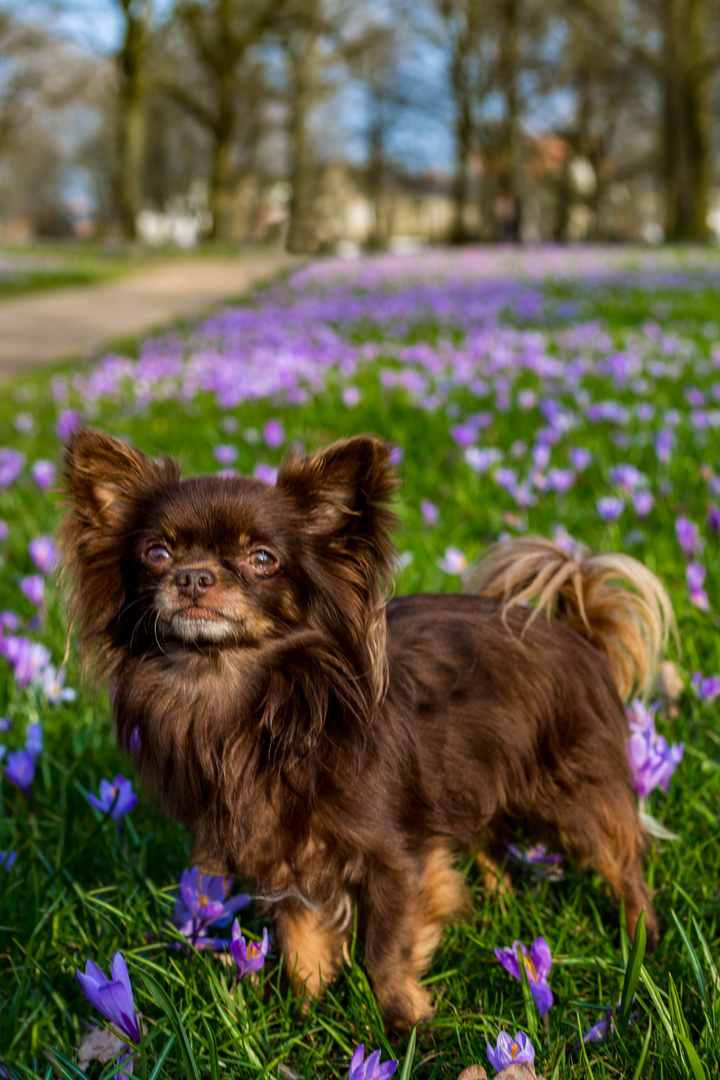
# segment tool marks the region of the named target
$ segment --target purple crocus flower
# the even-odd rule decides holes
[[[24,455],[15,449],[5,447],[0,449],[0,488],[7,488],[16,480],[21,471],[25,461]]]
[[[620,464],[612,469],[610,473],[610,479],[611,483],[618,485],[628,492],[632,492],[647,484],[647,478],[632,465],[628,464]]]
[[[678,517],[676,521],[676,536],[686,559],[691,559],[693,555],[701,553],[704,547],[704,542],[699,533],[698,526],[686,517]]]
[[[55,544],[49,535],[42,535],[31,540],[28,546],[28,550],[31,558],[39,570],[44,574],[48,575],[53,571],[56,565],[57,559]]]
[[[615,1022],[619,1013],[620,1007],[620,1003],[617,1004],[614,1017],[612,1011],[608,1010],[596,1024],[591,1027],[582,1039],[582,1043],[601,1043],[605,1041],[608,1035],[612,1037],[615,1033]],[[637,1012],[633,1012],[628,1021],[628,1027],[632,1026],[633,1020],[637,1019]],[[578,1049],[581,1044],[578,1040],[575,1044]]]
[[[87,960],[85,974],[76,968],[76,976],[82,990],[89,1001],[122,1035],[136,1044],[140,1044],[140,1030],[134,1002],[133,992],[126,963],[121,953],[116,951],[111,960],[111,979],[107,978],[100,968],[91,960]]]
[[[710,608],[709,600],[706,592],[704,588],[704,583],[706,575],[706,568],[702,565],[691,561],[686,568],[686,578],[690,594],[690,602],[701,611],[707,612]]]
[[[468,567],[468,560],[466,555],[462,551],[449,545],[446,549],[442,559],[438,561],[438,566],[448,574],[459,575],[463,573]]]
[[[478,473],[483,474],[502,460],[502,451],[495,447],[484,448],[470,447],[465,452],[464,457],[466,462]]]
[[[703,702],[711,702],[720,696],[720,676],[717,675],[705,678],[698,671],[692,675],[691,684],[696,697]]]
[[[22,592],[36,607],[41,607],[44,600],[44,578],[39,575],[31,575],[21,579],[19,585]]]
[[[636,514],[640,517],[646,517],[652,510],[655,503],[655,499],[652,493],[648,491],[638,491],[633,496],[633,504]]]
[[[451,426],[451,435],[455,443],[462,448],[468,448],[474,443],[478,435],[478,428],[471,420],[463,424],[459,424]]]
[[[12,868],[17,858],[18,852],[16,851],[0,851],[0,866],[9,872]]]
[[[61,701],[74,701],[76,697],[75,689],[64,686],[66,675],[65,667],[58,670],[52,664],[48,664],[37,681],[37,684],[47,698],[49,703],[53,705],[57,704]]]
[[[47,489],[51,487],[54,481],[55,475],[55,465],[50,460],[39,459],[32,464],[31,469],[31,474],[37,486],[42,489]]]
[[[623,500],[617,497],[610,496],[600,498],[595,502],[599,513],[602,519],[607,522],[614,522],[619,518],[624,508]]]
[[[360,1044],[353,1053],[349,1067],[348,1080],[386,1080],[394,1074],[399,1061],[392,1059],[380,1064],[381,1050],[373,1051],[364,1061],[364,1044]]]
[[[348,386],[343,389],[341,393],[341,399],[346,408],[354,408],[359,404],[362,398],[362,394],[358,388],[354,386]]]
[[[110,813],[113,820],[118,820],[134,809],[137,804],[137,796],[133,790],[132,781],[126,779],[118,773],[112,782],[104,779],[100,781],[100,797],[87,791],[86,796],[91,805],[106,814]]]
[[[26,736],[26,744],[25,748],[26,752],[36,757],[43,751],[43,736],[42,725],[39,721],[28,725]]]
[[[674,432],[670,429],[663,429],[658,434],[656,438],[655,445],[656,455],[661,462],[667,463],[671,457],[675,442],[675,437]]]
[[[50,654],[46,647],[41,644],[22,637],[11,636],[0,638],[0,655],[4,655],[14,669],[14,676],[18,686],[22,689],[39,679],[50,660]]]
[[[439,518],[439,511],[436,505],[428,500],[422,500],[420,506],[421,514],[425,522],[430,525],[436,524]]]
[[[667,740],[655,731],[655,716],[659,703],[654,703],[648,710],[640,700],[635,700],[627,710],[630,732],[628,744],[628,759],[636,792],[640,798],[646,798],[658,785],[667,791],[670,779],[682,759],[684,752],[684,744],[668,745]]]
[[[511,947],[494,950],[496,958],[511,975],[517,979],[521,979],[517,950],[519,945],[523,957],[534,1002],[541,1015],[546,1015],[553,1003],[553,994],[547,982],[547,978],[552,966],[551,950],[543,937],[539,936],[533,943],[529,952],[522,943],[515,941]]]
[[[35,774],[36,756],[24,749],[8,754],[5,772],[5,776],[8,781],[18,787],[24,796],[28,798]]]
[[[237,450],[234,446],[226,444],[222,444],[215,447],[213,452],[216,459],[220,464],[229,465],[233,463],[237,456]]]
[[[505,1032],[499,1032],[496,1046],[493,1048],[488,1042],[487,1047],[487,1056],[492,1066],[499,1072],[514,1064],[529,1063],[534,1063],[535,1057],[535,1051],[532,1043],[526,1034],[520,1030],[513,1038]]]
[[[70,434],[76,430],[82,425],[83,419],[82,414],[75,410],[64,410],[59,414],[55,429],[57,435],[64,440],[68,438]]]
[[[240,894],[232,899],[228,899],[233,877],[214,876],[202,873],[200,867],[196,866],[189,870],[185,870],[180,877],[180,894],[177,900],[172,921],[181,933],[197,946],[199,939],[205,937],[209,926],[223,927],[229,925],[237,911],[246,906],[250,899],[249,894]]]
[[[269,948],[268,930],[264,927],[262,941],[259,943],[251,941],[247,943],[241,933],[239,922],[235,919],[232,928],[232,937],[230,947],[231,954],[235,962],[236,972],[236,980],[239,981],[258,971],[263,967]]]
[[[569,453],[570,461],[573,468],[577,471],[584,471],[589,465],[592,459],[590,451],[585,448],[579,447],[571,449]]]
[[[507,850],[512,860],[529,868],[540,877],[562,877],[562,865],[564,860],[562,854],[549,852],[544,843],[537,843],[524,850],[513,844],[508,844]]]
[[[720,532],[720,508],[716,506],[712,505],[708,507],[707,516],[708,527],[712,533],[717,534]]]
[[[4,520],[0,520],[0,542],[5,541],[9,534],[9,529],[7,524]]]
[[[547,477],[548,487],[552,490],[561,495],[566,493],[574,483],[575,475],[573,471],[568,469],[553,468],[549,470]]]
[[[255,478],[271,486],[276,483],[278,470],[277,468],[265,463],[260,463],[255,466],[254,471]]]
[[[271,419],[264,424],[263,433],[263,438],[267,447],[273,449],[279,448],[285,442],[285,435],[284,428],[281,421],[277,419]]]

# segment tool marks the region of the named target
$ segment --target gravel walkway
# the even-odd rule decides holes
[[[240,296],[257,283],[301,262],[281,252],[235,258],[202,258],[169,262],[110,283],[68,287],[0,302],[0,380],[71,357],[82,356],[113,340],[146,332],[178,318],[195,316],[223,301]]]

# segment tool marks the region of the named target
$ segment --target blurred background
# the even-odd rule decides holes
[[[0,5],[0,242],[21,243],[49,237],[191,247],[207,240],[217,245],[273,243],[295,253],[355,253],[362,249],[412,250],[430,243],[487,241],[706,240],[720,236],[720,2],[716,0],[127,0],[4,0]]]

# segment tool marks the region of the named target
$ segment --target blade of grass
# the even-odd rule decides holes
[[[167,1056],[175,1041],[176,1035],[172,1034],[166,1043],[149,1077],[149,1080],[157,1080],[162,1066]]]
[[[706,1007],[708,1003],[707,988],[701,964],[698,955],[693,946],[685,929],[678,918],[674,910],[671,909],[671,915],[683,941],[684,946],[689,958],[702,1000]]]
[[[189,1080],[200,1080],[200,1074],[194,1057],[189,1039],[181,1018],[174,1004],[163,988],[148,974],[144,973],[142,977],[146,988],[152,998],[167,1018],[176,1038],[185,1073]]]
[[[652,1019],[648,1017],[648,1029],[646,1033],[641,1052],[632,1080],[639,1080],[648,1055],[649,1049],[653,1026],[652,1025]]]
[[[535,1045],[538,1041],[537,1028],[535,1017],[535,1006],[531,991],[527,969],[520,945],[519,943],[516,950],[518,960],[520,979],[522,987],[527,1021],[530,1038]]]
[[[417,1037],[417,1029],[413,1028],[408,1044],[403,1064],[403,1068],[399,1080],[409,1080],[415,1053]]]
[[[635,937],[626,967],[618,1016],[618,1030],[625,1033],[632,1008],[632,1004],[642,969],[646,945],[646,934],[643,909],[640,914],[635,931]]]

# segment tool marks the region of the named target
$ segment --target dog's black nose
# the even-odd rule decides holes
[[[211,587],[216,583],[216,578],[212,571],[206,568],[187,568],[179,571],[175,577],[175,583],[180,592],[195,596],[202,595]]]

